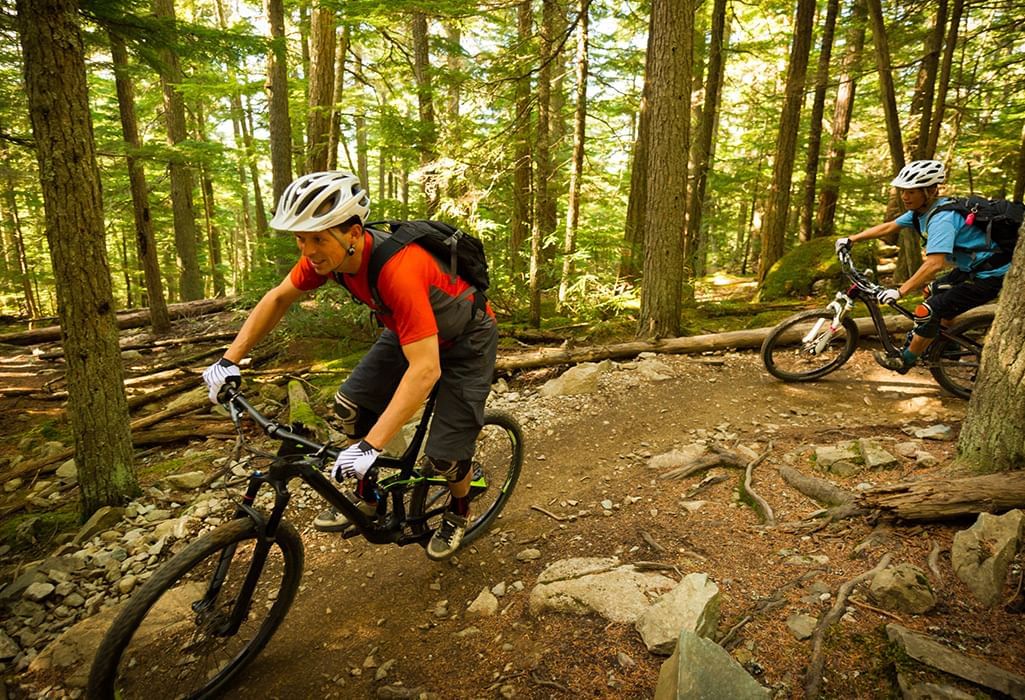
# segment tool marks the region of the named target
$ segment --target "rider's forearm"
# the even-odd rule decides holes
[[[945,265],[944,255],[927,255],[925,259],[916,272],[897,289],[902,297],[914,291],[923,287],[935,278]]]
[[[237,364],[246,356],[251,349],[265,337],[280,321],[287,311],[293,300],[276,287],[265,294],[253,309],[234,340],[224,354],[225,358]]]
[[[893,221],[889,221],[866,229],[856,234],[850,235],[849,240],[853,243],[859,241],[884,237],[897,232],[901,228]]]
[[[432,366],[428,363],[415,365],[411,364],[406,370],[390,402],[378,420],[364,438],[369,444],[382,451],[424,403],[441,374],[440,364]]]

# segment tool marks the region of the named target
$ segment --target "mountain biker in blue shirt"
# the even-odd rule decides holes
[[[940,326],[965,311],[991,301],[997,297],[1010,264],[1009,257],[978,228],[967,224],[964,216],[956,211],[932,211],[949,199],[939,195],[939,187],[946,179],[945,166],[936,160],[917,160],[907,164],[890,183],[897,188],[906,211],[894,220],[877,225],[836,241],[836,251],[847,248],[856,241],[879,238],[894,234],[902,227],[913,227],[916,216],[926,242],[924,259],[918,270],[899,287],[882,290],[877,296],[879,303],[891,304],[913,290],[924,287],[925,299],[915,308],[915,323],[910,341],[897,357],[875,352],[875,359],[883,367],[904,374],[911,368],[939,332]],[[937,277],[949,262],[955,269]]]

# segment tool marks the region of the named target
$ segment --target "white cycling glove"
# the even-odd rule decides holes
[[[210,366],[204,371],[202,376],[208,388],[208,395],[211,402],[215,404],[219,403],[217,395],[229,377],[237,377],[241,382],[241,376],[239,368],[236,364],[226,358],[222,358]]]
[[[332,467],[330,472],[335,481],[341,481],[346,478],[363,478],[382,452],[362,439],[360,442],[352,445],[339,454]]]
[[[835,252],[838,254],[842,250],[849,250],[851,246],[851,242],[850,238],[846,237],[841,237],[835,241]]]
[[[896,301],[902,297],[899,290],[895,288],[889,288],[880,291],[877,295],[877,299],[880,304],[889,304]]]

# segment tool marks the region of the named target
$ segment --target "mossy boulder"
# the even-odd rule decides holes
[[[818,280],[826,280],[829,294],[846,285],[835,252],[835,238],[818,238],[794,247],[772,266],[757,296],[758,300],[764,302],[790,298],[812,296],[813,286]],[[852,248],[855,265],[860,269],[870,268],[875,272],[877,265],[875,244],[859,244]]]

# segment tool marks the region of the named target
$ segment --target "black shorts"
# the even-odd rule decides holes
[[[949,320],[971,309],[996,299],[1003,285],[1003,277],[978,278],[956,269],[937,279],[937,287],[952,285],[932,295],[923,302],[931,311],[934,319]]]
[[[484,407],[490,391],[496,358],[498,333],[494,319],[485,315],[483,320],[477,321],[448,347],[440,350],[441,374],[437,399],[424,453],[432,459],[454,461],[472,458],[476,439],[483,425]],[[386,329],[342,385],[340,391],[359,405],[361,409],[379,416],[388,405],[408,365],[395,332]]]

